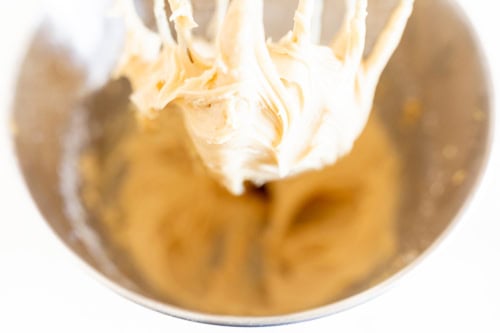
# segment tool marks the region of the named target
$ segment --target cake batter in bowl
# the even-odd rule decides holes
[[[104,62],[84,61],[74,45],[57,35],[56,25],[48,23],[41,27],[33,43],[20,76],[13,118],[16,130],[14,138],[21,167],[34,199],[48,222],[64,242],[110,287],[130,299],[158,311],[186,319],[218,324],[255,326],[281,324],[316,318],[343,310],[366,301],[391,285],[442,238],[473,191],[487,156],[490,122],[489,90],[481,55],[470,28],[453,2],[421,0],[417,2],[404,39],[382,78],[376,96],[372,118],[351,154],[328,170],[302,177],[294,178],[249,191],[246,198],[229,196],[196,167],[196,157],[188,146],[180,149],[182,135],[171,136],[176,131],[183,131],[174,111],[161,119],[163,125],[144,134],[136,124],[129,101],[130,85],[124,80],[103,83],[95,79]],[[286,1],[267,1],[266,29],[279,36],[288,30],[295,6]],[[375,31],[382,26],[395,3],[372,0],[369,7],[368,31]],[[104,59],[99,52],[111,53],[118,32],[109,26],[92,58]],[[325,1],[325,25],[340,21],[340,1]],[[206,2],[195,2],[195,13],[212,12]],[[169,166],[176,177],[160,179],[155,175]],[[156,193],[172,193],[164,203],[155,203]],[[236,244],[228,257],[217,244]],[[253,267],[250,274],[244,274],[233,264],[243,262],[245,267]],[[322,272],[345,272],[329,279],[316,273]],[[210,270],[219,264],[224,275]],[[233,291],[235,280],[245,287]],[[179,224],[179,215],[189,222]],[[176,169],[182,162],[190,166]],[[195,198],[188,206],[185,198]],[[336,222],[329,216],[341,216]],[[160,226],[157,221],[171,221]],[[164,131],[170,125],[176,130]],[[325,236],[318,242],[317,234]]]

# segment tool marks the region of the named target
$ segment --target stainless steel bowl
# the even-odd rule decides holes
[[[105,238],[93,229],[90,216],[79,203],[76,161],[80,149],[89,144],[106,144],[109,132],[118,130],[123,109],[127,108],[129,87],[125,81],[112,82],[96,90],[87,83],[94,64],[77,62],[71,41],[55,42],[53,25],[47,22],[41,26],[32,43],[19,78],[13,118],[17,130],[13,137],[20,166],[33,198],[48,223],[68,248],[96,273],[97,277],[112,289],[131,300],[163,313],[190,320],[221,325],[254,326],[284,324],[317,318],[344,310],[364,302],[379,294],[405,273],[437,244],[457,220],[460,212],[473,193],[488,156],[491,116],[489,82],[480,49],[467,19],[454,2],[442,0],[417,0],[415,11],[400,47],[383,76],[374,107],[390,131],[404,159],[403,194],[398,223],[399,241],[398,255],[385,270],[334,303],[304,312],[272,317],[227,317],[194,312],[164,303],[143,288],[121,259],[107,251]],[[267,0],[266,25],[276,37],[290,28],[295,3],[287,0]],[[370,5],[369,28],[371,41],[395,2],[383,0],[371,0]],[[325,28],[333,33],[340,19],[342,1],[326,1]],[[212,6],[211,1],[194,1],[198,18],[203,24]]]

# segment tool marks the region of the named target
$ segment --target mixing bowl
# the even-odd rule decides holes
[[[397,224],[399,246],[397,255],[384,269],[345,293],[345,298],[334,300],[330,304],[303,312],[271,317],[231,317],[195,312],[168,304],[141,286],[140,280],[122,258],[108,250],[105,235],[98,233],[91,212],[87,212],[81,202],[77,163],[80,152],[89,145],[109,148],[113,143],[114,132],[119,134],[124,111],[128,106],[129,84],[123,80],[106,82],[122,38],[122,30],[117,22],[96,10],[92,15],[93,23],[84,22],[84,16],[71,18],[58,22],[48,19],[39,27],[26,56],[18,81],[16,98],[12,117],[15,130],[12,137],[15,143],[19,164],[34,201],[50,226],[64,243],[93,271],[98,279],[126,298],[160,312],[185,319],[215,324],[248,326],[275,325],[312,319],[338,312],[367,301],[391,285],[440,242],[453,224],[459,220],[459,213],[471,198],[488,156],[491,116],[489,84],[480,49],[473,32],[464,15],[454,2],[442,0],[417,0],[414,13],[402,42],[383,76],[376,96],[374,110],[383,121],[397,146],[403,161],[403,190]],[[266,28],[276,39],[290,28],[296,2],[287,0],[266,0]],[[395,1],[371,0],[369,5],[368,42],[369,47],[394,6]],[[341,20],[343,1],[325,1],[325,41],[332,37]],[[203,28],[213,7],[212,1],[194,1],[195,15]],[[76,26],[95,27],[84,31],[70,31]],[[146,23],[152,21],[148,11],[142,9]],[[140,7],[146,9],[152,4],[145,0]]]

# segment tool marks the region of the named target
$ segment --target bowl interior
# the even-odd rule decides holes
[[[459,9],[451,1],[419,0],[401,45],[383,76],[375,99],[375,111],[385,123],[403,158],[403,193],[398,221],[399,248],[397,257],[381,272],[349,292],[346,297],[360,294],[394,275],[409,265],[431,246],[449,227],[472,191],[486,158],[489,135],[490,113],[488,84],[482,62],[481,54],[473,34]],[[88,84],[89,73],[96,64],[83,64],[75,54],[71,43],[54,43],[54,30],[48,21],[39,28],[24,62],[18,82],[13,118],[17,129],[14,137],[19,163],[32,196],[46,220],[68,247],[116,288],[134,300],[164,312],[186,318],[222,324],[282,323],[283,318],[269,321],[245,321],[193,313],[157,301],[156,297],[143,288],[131,269],[118,257],[108,251],[99,234],[93,232],[91,217],[79,202],[79,189],[76,164],[81,149],[90,144],[105,146],[112,144],[112,135],[125,125],[123,110],[127,108],[129,87],[126,81],[112,81],[97,90]],[[284,0],[267,0],[266,27],[276,37],[289,30],[296,3]],[[393,6],[394,1],[372,0],[369,9],[369,46]],[[340,22],[343,1],[325,1],[325,41],[332,37]],[[322,310],[300,317],[288,317],[287,322],[303,319],[341,310],[353,303],[339,301]],[[206,1],[194,1],[197,17],[203,26],[213,4]],[[95,52],[110,52],[106,47]],[[103,34],[102,39],[113,37]]]

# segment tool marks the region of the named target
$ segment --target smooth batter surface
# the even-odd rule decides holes
[[[234,194],[244,193],[246,181],[260,186],[268,182],[330,165],[349,152],[368,120],[377,83],[382,72],[398,45],[413,7],[413,0],[400,0],[369,55],[365,57],[367,0],[347,0],[345,20],[341,30],[330,45],[320,45],[322,0],[300,0],[289,32],[277,41],[267,39],[263,17],[263,0],[218,0],[212,26],[212,39],[193,34],[196,25],[190,0],[167,0],[172,14],[167,18],[164,0],[154,0],[158,33],[151,31],[143,25],[134,8],[133,0],[119,0],[117,10],[125,20],[127,30],[125,46],[115,74],[129,78],[133,88],[132,98],[142,117],[154,118],[168,106],[174,105],[182,110],[188,133],[201,160],[216,179]],[[176,40],[172,35],[168,22],[172,23],[176,33]]]
[[[341,296],[352,286],[362,281],[393,256],[396,245],[395,219],[399,194],[399,163],[397,153],[377,119],[372,119],[351,153],[336,164],[321,171],[309,172],[284,180],[267,184],[265,188],[249,190],[241,196],[233,196],[211,176],[197,154],[185,129],[181,115],[175,110],[165,110],[157,120],[156,130],[145,131],[135,128],[120,141],[110,153],[100,158],[91,150],[82,157],[83,193],[85,204],[96,216],[114,247],[127,256],[143,281],[162,299],[186,308],[210,313],[238,315],[273,315],[308,309],[325,304]]]

